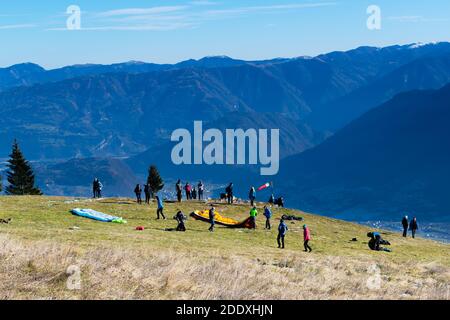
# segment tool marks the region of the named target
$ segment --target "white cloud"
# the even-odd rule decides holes
[[[448,21],[448,19],[434,18],[428,18],[423,16],[417,15],[410,15],[406,16],[392,16],[388,17],[388,20],[399,22],[419,23],[422,22],[433,22]]]
[[[12,25],[0,25],[0,30],[20,29],[31,28],[37,27],[35,26],[37,25],[29,24],[14,24]]]
[[[213,16],[224,15],[229,15],[238,14],[236,15],[245,14],[263,12],[284,11],[297,9],[301,9],[323,7],[336,5],[336,2],[318,2],[316,3],[289,4],[272,5],[262,6],[255,6],[239,7],[230,9],[226,9],[210,10],[205,12],[205,14]]]
[[[330,6],[335,5],[337,2],[321,2],[299,3],[277,4],[271,5],[249,6],[226,8],[213,10],[206,6],[217,5],[220,3],[207,0],[192,0],[185,5],[167,6],[159,6],[144,8],[125,8],[100,12],[88,18],[87,23],[83,20],[83,30],[99,31],[122,30],[151,30],[158,31],[182,29],[201,25],[204,22],[222,19],[232,19],[244,15],[252,14],[269,13],[275,14],[287,11]],[[57,27],[46,30],[64,30],[64,28]]]
[[[159,6],[161,7],[139,8],[127,8],[123,9],[113,10],[102,12],[98,15],[100,16],[107,17],[117,16],[134,15],[140,15],[157,14],[174,12],[183,10],[187,8],[187,6]]]

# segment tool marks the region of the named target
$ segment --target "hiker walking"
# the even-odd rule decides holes
[[[402,220],[403,232],[403,237],[407,237],[407,233],[409,224],[408,217],[409,216],[405,215]]]
[[[163,212],[164,207],[162,199],[157,195],[156,197],[157,205],[157,219],[160,220],[160,214],[165,221],[166,218]]]
[[[202,181],[199,181],[197,188],[198,186],[198,198],[199,200],[203,200],[204,189],[204,185],[203,185]]]
[[[256,218],[258,214],[257,208],[254,205],[253,207],[250,211],[250,216],[252,229],[256,229]]]
[[[142,203],[141,196],[142,190],[140,184],[137,184],[134,190],[134,191],[136,195],[137,203],[140,204]]]
[[[304,243],[304,251],[307,252],[309,251],[310,253],[312,250],[312,248],[308,244],[311,239],[311,236],[309,228],[308,229],[307,225],[303,225]]]
[[[264,216],[266,217],[266,221],[265,228],[266,229],[270,230],[271,229],[271,225],[270,220],[273,214],[272,213],[269,207],[265,206],[264,207]]]
[[[151,194],[151,190],[150,183],[149,185],[148,183],[144,185],[145,202],[147,204],[151,203],[150,202]]]
[[[254,202],[256,198],[256,191],[254,187],[253,186],[250,188],[249,195],[249,199],[252,207],[253,205],[254,207]]]
[[[278,248],[280,248],[284,249],[285,247],[285,236],[288,230],[288,227],[284,220],[285,219],[280,219],[280,223],[278,227],[278,234],[277,238]]]
[[[412,238],[415,238],[416,231],[418,230],[418,226],[416,217],[414,217],[412,221],[411,221],[409,225],[409,229],[410,229],[412,234]]]
[[[176,219],[178,223],[177,228],[176,226],[176,231],[178,231],[185,232],[186,230],[184,222],[187,218],[180,209],[175,216],[174,219]]]
[[[185,189],[186,197],[187,200],[191,200],[192,198],[191,191],[191,187],[189,183],[190,182],[187,182],[184,188]]]
[[[209,211],[210,228],[208,229],[211,233],[212,232],[214,231],[215,223],[215,208],[212,206]]]
[[[233,202],[233,183],[230,183],[226,188],[225,190],[227,198],[228,204],[232,204]]]
[[[177,198],[178,202],[181,202],[182,200],[182,188],[183,190],[182,186],[181,181],[179,178],[176,184],[176,190]]]

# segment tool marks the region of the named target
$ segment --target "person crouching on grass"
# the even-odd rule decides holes
[[[177,213],[174,217],[174,218],[178,223],[176,230],[177,231],[185,232],[186,230],[184,222],[187,218],[180,209]]]
[[[308,252],[308,249],[310,253],[312,250],[312,248],[311,248],[308,243],[310,239],[311,241],[311,236],[309,228],[308,229],[307,225],[303,225],[304,235],[304,251],[307,252]]]

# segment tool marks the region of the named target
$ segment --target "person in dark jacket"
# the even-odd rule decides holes
[[[192,188],[191,197],[194,201],[195,200],[197,199],[197,191],[195,187]]]
[[[145,202],[147,204],[151,203],[150,202],[151,194],[150,186],[148,183],[144,185]]]
[[[271,229],[271,225],[270,220],[273,214],[272,213],[269,207],[265,206],[264,207],[264,216],[266,217],[266,221],[265,228],[269,230]]]
[[[412,238],[415,238],[416,231],[418,230],[418,226],[416,217],[414,217],[411,221],[409,225],[409,229],[411,230],[412,234]]]
[[[99,182],[97,178],[96,177],[93,181],[92,186],[93,194],[93,198],[97,198],[99,183],[97,182]]]
[[[134,190],[134,191],[136,195],[138,205],[139,204],[143,203],[142,202],[141,197],[142,190],[140,184],[137,184]]]
[[[273,205],[275,201],[274,195],[272,193],[268,201],[269,204]]]
[[[403,232],[403,237],[407,237],[408,226],[409,226],[408,216],[405,215],[402,220]]]
[[[288,230],[288,226],[287,225],[282,218],[278,227],[278,234],[277,238],[278,248],[280,248],[284,249],[285,247],[285,236]]]
[[[166,218],[163,212],[164,207],[162,199],[157,195],[155,198],[156,198],[157,204],[157,219],[160,220],[160,214],[165,221]]]
[[[199,200],[203,200],[204,190],[204,186],[202,182],[203,181],[199,181],[198,186],[198,198]]]
[[[181,181],[179,178],[176,184],[176,190],[177,198],[178,202],[181,202],[182,200],[182,191],[183,187],[182,186]]]
[[[209,215],[210,225],[209,231],[212,232],[214,231],[215,223],[215,210],[214,206],[212,206],[209,211]]]
[[[176,230],[177,231],[185,232],[186,230],[184,221],[188,218],[183,214],[183,213],[180,209],[174,217],[174,219],[176,219],[178,223]]]
[[[226,188],[225,190],[227,197],[228,204],[232,204],[233,202],[233,183],[230,183]]]

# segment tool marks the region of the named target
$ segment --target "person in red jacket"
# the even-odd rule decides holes
[[[309,253],[310,251],[311,253],[312,249],[309,245],[309,240],[311,240],[311,236],[309,228],[305,225],[303,225],[304,237],[304,251],[307,252],[308,252],[309,249]]]

